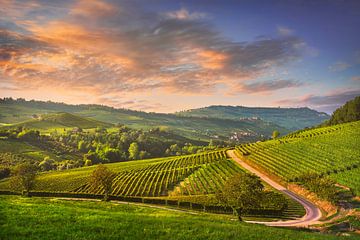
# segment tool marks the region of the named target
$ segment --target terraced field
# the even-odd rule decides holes
[[[360,190],[359,185],[360,151],[360,121],[355,122],[297,132],[275,140],[240,145],[236,148],[238,155],[251,163],[255,164],[287,181],[293,181],[303,174],[309,172],[314,172],[325,175],[331,175],[331,177],[339,182],[352,188],[358,195]]]

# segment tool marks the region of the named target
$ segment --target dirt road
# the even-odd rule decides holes
[[[283,186],[279,184],[260,172],[255,169],[246,163],[242,160],[235,154],[234,150],[229,150],[227,153],[231,158],[244,168],[261,178],[265,182],[270,185],[274,188],[287,195],[293,199],[301,204],[306,210],[306,214],[300,219],[286,221],[266,222],[249,221],[249,222],[256,223],[264,224],[270,226],[292,226],[305,227],[315,223],[322,217],[321,212],[319,208],[310,202],[294,193],[290,191]]]

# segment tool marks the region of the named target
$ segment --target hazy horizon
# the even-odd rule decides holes
[[[182,109],[177,111],[169,112],[153,111],[139,110],[125,107],[117,106],[118,107],[99,103],[95,103],[94,105],[99,105],[109,107],[113,107],[116,109],[123,109],[128,110],[141,111],[149,113],[153,112],[155,113],[159,113],[172,114],[174,113],[196,109],[219,106],[224,107],[234,107],[255,108],[280,108],[284,109],[289,108],[309,108],[309,109],[317,111],[317,110],[309,107],[307,106],[294,106],[290,107],[272,106],[255,106],[235,105],[217,105],[217,104],[201,106],[197,108]],[[32,99],[18,98],[14,98],[10,96],[7,96],[3,98],[11,98],[14,100],[20,99],[24,99],[26,101],[40,101],[45,102],[49,101],[55,103],[70,105],[84,105],[93,104],[91,103],[74,103],[60,102],[48,100]],[[324,112],[326,113],[330,115],[331,115],[332,112]],[[320,111],[318,111],[318,112],[322,112]]]
[[[50,1],[46,0],[24,1],[0,0],[0,97],[24,98],[78,104],[97,104],[143,111],[169,113],[214,105],[258,107],[305,107],[329,113],[360,94],[360,32],[356,30],[360,24],[360,1],[283,1],[279,0],[267,1],[154,1],[80,0]]]

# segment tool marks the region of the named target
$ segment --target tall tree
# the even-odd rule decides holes
[[[37,173],[37,167],[29,163],[22,163],[24,164],[19,164],[14,170],[14,175],[11,180],[11,185],[14,190],[21,190],[23,195],[28,196],[30,191],[31,190],[32,190],[35,184],[36,175]]]
[[[109,196],[112,191],[112,187],[113,181],[116,175],[115,173],[110,170],[105,166],[101,164],[96,167],[96,168],[92,173],[90,179],[90,184],[94,192],[98,190],[100,188],[104,190],[104,201],[108,201],[109,200]]]
[[[262,197],[264,196],[263,191],[264,187],[260,180],[257,176],[244,173],[240,173],[233,176],[228,179],[225,183],[223,187],[220,191],[216,193],[216,197],[221,204],[226,207],[232,207],[234,214],[236,214],[239,220],[239,221],[243,221],[241,215],[251,209],[259,208],[261,201]]]
[[[129,152],[129,158],[132,159],[138,159],[139,157],[139,147],[137,143],[136,142],[132,142],[134,143],[131,143],[128,150]]]

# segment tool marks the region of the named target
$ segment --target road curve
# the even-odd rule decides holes
[[[261,178],[265,182],[282,193],[287,195],[293,199],[301,204],[306,210],[306,214],[302,218],[293,220],[285,221],[267,222],[251,221],[247,222],[263,224],[268,226],[295,227],[306,227],[317,222],[322,216],[320,209],[312,203],[292,192],[255,169],[246,163],[240,158],[235,154],[235,150],[226,151],[230,157],[242,167],[246,169]]]

